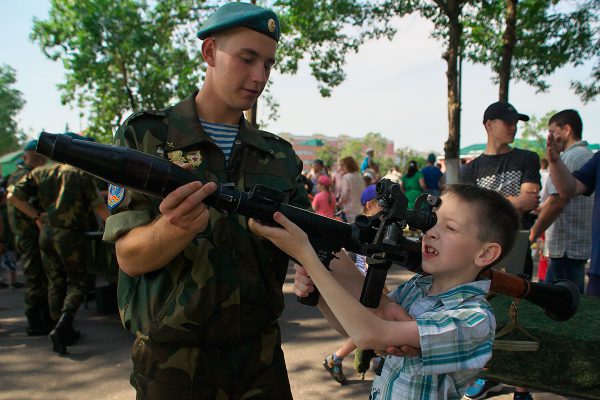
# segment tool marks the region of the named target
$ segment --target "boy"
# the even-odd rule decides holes
[[[452,185],[443,193],[441,205],[437,211],[437,224],[424,234],[422,242],[422,269],[428,276],[419,274],[392,292],[388,297],[383,296],[379,307],[373,313],[356,300],[356,290],[362,281],[360,273],[350,266],[342,266],[343,260],[336,263],[334,270],[339,277],[329,273],[321,264],[304,233],[280,213],[275,213],[274,220],[285,229],[265,226],[251,219],[250,226],[257,234],[266,237],[305,266],[297,268],[295,291],[298,296],[305,296],[313,290],[313,280],[321,294],[320,309],[333,325],[345,331],[359,348],[392,351],[403,346],[421,348],[420,356],[406,357],[387,356],[381,374],[374,380],[370,399],[415,398],[461,398],[468,383],[474,379],[490,358],[495,330],[495,320],[490,306],[484,297],[489,289],[489,281],[478,280],[479,273],[493,265],[511,248],[519,225],[519,216],[508,200],[496,192],[468,185]]]

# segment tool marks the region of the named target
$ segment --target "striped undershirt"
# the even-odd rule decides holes
[[[201,124],[204,130],[223,152],[226,160],[229,160],[234,141],[239,129],[239,125],[235,125],[215,123],[210,123],[200,119]]]

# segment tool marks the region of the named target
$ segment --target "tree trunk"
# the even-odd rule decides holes
[[[460,43],[462,32],[462,25],[460,21],[461,6],[459,0],[454,1],[448,1],[446,10],[449,22],[449,36],[448,47],[444,57],[447,62],[448,111],[448,122],[449,134],[445,146],[446,182],[450,184],[459,182],[459,166],[460,130],[460,116],[461,108],[459,92],[459,85],[458,66],[460,47]]]
[[[509,86],[512,60],[516,41],[516,26],[517,0],[506,0],[506,12],[505,19],[506,27],[503,36],[503,51],[499,74],[499,100],[501,101],[508,102],[509,94]]]

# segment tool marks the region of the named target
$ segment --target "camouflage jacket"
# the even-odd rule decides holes
[[[8,220],[11,230],[15,236],[37,237],[40,234],[34,220],[30,218],[19,210],[13,205],[9,203],[8,206]],[[18,168],[8,177],[8,190],[12,190],[12,188],[20,179],[31,171],[31,168],[27,166],[23,166]],[[39,206],[35,200],[35,196],[27,199],[28,203],[29,202],[37,208]]]
[[[288,257],[269,242],[254,235],[247,226],[247,218],[237,215],[224,215],[211,208],[209,227],[163,268],[137,277],[131,277],[120,271],[118,290],[119,309],[124,326],[139,337],[149,339],[156,343],[191,347],[236,345],[249,340],[257,340],[266,331],[279,333],[276,321],[284,307],[282,287],[286,276]],[[306,209],[310,207],[306,191],[298,180],[303,165],[288,142],[270,133],[250,128],[242,117],[229,161],[225,163],[224,154],[204,131],[195,110],[194,95],[166,110],[135,113],[120,127],[115,144],[132,148],[173,161],[181,160],[194,164],[192,171],[201,182],[234,183],[241,191],[259,183],[283,191],[289,204]],[[148,224],[159,215],[158,207],[161,200],[127,190],[107,221],[104,239],[112,241],[136,227]]]
[[[35,169],[23,177],[11,187],[13,195],[22,200],[26,200],[32,197],[36,197],[42,210],[48,214],[44,222],[54,227],[83,232],[89,230],[89,214],[94,207],[103,202],[91,176],[76,168],[68,165],[50,164]]]

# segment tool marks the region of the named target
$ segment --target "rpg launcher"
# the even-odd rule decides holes
[[[262,185],[255,185],[248,191],[241,191],[231,183],[217,184],[217,190],[205,199],[205,203],[223,213],[232,213],[273,223],[273,213],[279,211],[307,233],[322,262],[328,266],[335,254],[343,248],[351,252],[366,255],[369,266],[361,294],[361,303],[369,307],[375,307],[379,304],[388,270],[392,264],[398,264],[412,271],[418,271],[421,263],[421,243],[404,237],[403,232],[406,227],[426,231],[437,223],[433,208],[440,204],[438,198],[430,195],[423,195],[418,199],[414,210],[407,209],[407,200],[399,186],[388,180],[381,180],[377,185],[377,199],[384,210],[372,217],[358,216],[352,225],[322,216],[284,203],[284,193]],[[57,162],[71,165],[111,183],[162,199],[182,185],[199,180],[195,175],[166,160],[132,149],[78,140],[65,135],[42,132],[38,140],[37,152]],[[580,293],[570,281],[561,281],[555,284],[533,283],[516,276],[493,270],[486,275],[492,280],[491,290],[502,294],[526,299],[543,308],[548,316],[557,320],[566,320],[576,313]],[[311,296],[299,300],[306,304],[317,305],[319,296],[316,290]]]

